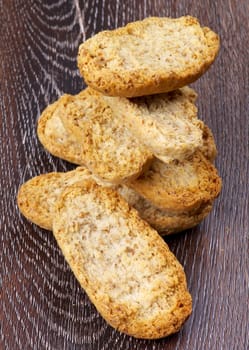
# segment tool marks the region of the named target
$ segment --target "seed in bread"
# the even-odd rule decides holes
[[[83,180],[91,178],[90,172],[84,167],[79,167],[75,170],[63,173],[64,172],[54,172],[40,175],[29,180],[21,186],[18,192],[17,201],[20,212],[30,221],[43,228],[48,230],[52,230],[52,224],[55,204],[58,198],[65,188],[70,185]]]
[[[112,189],[102,187],[91,181],[85,181],[67,188],[60,198],[57,203],[53,224],[53,233],[69,265],[80,284],[105,320],[115,328],[122,332],[138,338],[160,338],[178,331],[191,312],[191,297],[187,290],[185,274],[182,267],[161,237],[144,221],[139,217],[136,210],[129,207],[125,200]]]
[[[127,202],[137,210],[141,218],[147,222],[163,236],[180,232],[192,228],[197,225],[209,214],[212,209],[212,202],[206,204],[194,213],[190,213],[186,211],[181,213],[176,213],[158,208],[149,201],[140,195],[135,191],[125,185],[118,186],[118,192],[124,197]]]
[[[186,87],[168,93],[148,96],[131,99],[120,97],[104,97],[107,102],[111,107],[114,113],[119,120],[126,121],[126,125],[137,138],[158,158],[167,163],[175,159],[182,160],[194,152],[198,148],[202,146],[203,142],[203,123],[197,119],[197,109],[194,103],[196,94],[193,89]]]
[[[135,180],[130,182],[128,186],[133,189],[160,209],[167,210],[173,213],[179,213],[187,211],[189,213],[195,214],[200,208],[210,203],[219,195],[221,188],[221,181],[216,169],[211,162],[209,162],[199,150],[195,154],[181,162],[177,161],[173,161],[167,165],[158,159],[154,159],[149,170],[145,172],[142,176]]]
[[[77,138],[78,143],[82,150],[82,156],[84,163],[93,173],[97,181],[104,184],[118,184],[136,178],[148,167],[152,160],[153,156],[151,152],[136,139],[126,127],[125,121],[119,120],[114,117],[111,109],[105,101],[101,94],[89,88],[87,88],[77,95],[68,103],[64,105],[64,110],[60,116],[66,129]]]
[[[57,101],[50,105],[45,108],[38,121],[38,125],[37,130],[38,137],[43,146],[53,155],[75,164],[82,164],[81,149],[74,136],[69,133],[64,127],[62,122],[60,118],[61,113],[63,113],[63,105],[73,97],[70,95],[64,95],[57,100]]]
[[[197,19],[190,16],[175,18],[177,19],[158,17],[147,18],[141,21],[130,23],[124,27],[109,31],[100,32],[80,45],[78,57],[78,66],[81,74],[88,85],[106,95],[114,96],[133,97],[165,92],[177,89],[193,82],[197,79],[210,67],[217,55],[219,48],[219,38],[213,31],[206,27],[201,27]]]

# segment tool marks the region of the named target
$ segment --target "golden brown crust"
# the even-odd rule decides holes
[[[18,192],[17,199],[18,206],[20,211],[28,220],[45,229],[52,230],[52,225],[54,210],[54,206],[58,198],[65,187],[71,184],[91,177],[90,172],[84,167],[78,167],[77,169],[66,173],[60,172],[54,172],[40,175],[29,180],[23,184],[21,186]]]
[[[201,28],[196,18],[187,16],[175,19],[151,17],[137,22],[130,23],[125,27],[99,33],[82,44],[79,49],[78,60],[79,69],[87,84],[106,95],[129,97],[140,96],[171,91],[194,82],[210,67],[217,55],[219,48],[219,37],[207,27]],[[155,35],[161,44],[151,46]],[[178,35],[174,36],[174,30]],[[151,61],[150,66],[147,61]],[[167,40],[164,40],[165,35]]]
[[[174,161],[169,164],[165,164],[158,159],[154,159],[150,169],[139,178],[126,185],[133,189],[160,209],[167,210],[176,213],[187,211],[193,214],[202,206],[211,202],[219,195],[221,188],[221,181],[216,169],[204,156],[199,150],[194,154],[182,162]]]
[[[43,146],[53,155],[75,164],[83,164],[81,153],[81,149],[75,137],[69,131],[65,129],[60,118],[61,110],[62,106],[74,97],[70,95],[65,94],[52,104],[46,107],[40,117],[38,121],[37,130],[38,137]]]
[[[79,282],[85,290],[98,310],[108,323],[120,331],[138,338],[146,338],[151,339],[163,337],[178,331],[191,312],[191,297],[187,290],[185,274],[181,266],[162,239],[147,223],[140,219],[136,210],[129,207],[123,198],[111,189],[101,187],[90,181],[85,181],[84,183],[76,184],[65,190],[57,204],[57,208],[53,228],[54,235],[66,259]],[[135,263],[137,268],[133,269]]]

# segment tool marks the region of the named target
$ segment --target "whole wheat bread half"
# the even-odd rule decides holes
[[[138,215],[136,210],[129,207],[125,200],[112,189],[99,186],[92,181],[85,181],[67,188],[57,203],[53,226],[53,233],[68,263],[79,282],[100,313],[109,324],[120,331],[139,338],[160,338],[178,331],[191,312],[191,297],[187,290],[185,274],[182,267],[161,237],[145,222]]]
[[[82,157],[86,166],[91,170],[95,177],[97,182],[104,184],[118,184],[137,177],[147,169],[151,162],[153,157],[152,153],[134,137],[132,133],[126,127],[124,120],[119,120],[115,118],[111,109],[103,98],[101,94],[92,89],[88,88],[77,95],[68,103],[64,105],[64,111],[60,116],[67,131],[75,136],[82,151]]]
[[[219,38],[213,31],[206,27],[201,27],[197,19],[190,16],[186,16],[174,19],[162,17],[152,17],[129,24],[124,27],[109,31],[100,32],[80,45],[78,57],[78,67],[87,84],[106,95],[114,96],[133,97],[171,91],[195,81],[208,69],[214,60],[219,50]]]
[[[197,96],[193,89],[186,87],[168,93],[139,97],[133,99],[129,99],[122,97],[104,97],[110,106],[119,121],[126,121],[127,126],[135,136],[139,139],[142,144],[146,145],[155,156],[166,163],[175,159],[182,160],[192,153],[203,144],[203,123],[196,118],[197,114],[197,109],[194,103]]]
[[[17,201],[20,212],[30,221],[43,228],[48,230],[52,230],[52,224],[54,213],[54,207],[57,200],[65,188],[70,185],[83,180],[91,178],[90,172],[84,167],[79,167],[75,170],[63,173],[64,172],[54,172],[40,175],[33,178],[22,184],[18,192]]]
[[[167,165],[158,159],[154,159],[149,170],[140,177],[126,185],[133,189],[160,209],[167,210],[173,213],[177,213],[186,212],[194,214],[202,207],[213,202],[214,199],[219,195],[221,188],[221,179],[218,174],[216,169],[211,162],[207,160],[201,152],[197,151],[196,153],[187,158],[183,161],[173,161]]]
[[[176,233],[192,228],[197,225],[209,214],[212,209],[212,202],[205,204],[193,213],[187,211],[183,212],[176,213],[158,208],[149,201],[140,195],[135,191],[125,185],[118,186],[118,192],[124,197],[127,202],[137,210],[141,218],[147,222],[163,236]]]
[[[57,157],[61,158],[75,164],[82,164],[81,148],[76,139],[68,130],[66,130],[59,116],[63,113],[63,107],[66,102],[72,98],[72,96],[66,94],[61,97],[55,102],[45,108],[38,121],[37,131],[38,137],[43,146],[53,155]]]

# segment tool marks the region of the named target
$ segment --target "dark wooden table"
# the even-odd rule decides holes
[[[1,349],[83,349],[176,350],[245,350],[249,348],[248,271],[249,235],[248,181],[249,175],[249,0],[222,0],[187,0],[179,1],[147,0],[119,1],[99,0],[71,1],[0,0],[0,106],[1,128],[1,247],[0,259],[1,273]],[[212,68],[194,86],[199,94],[199,115],[213,130],[217,143],[219,154],[216,164],[223,181],[223,190],[209,217],[196,228],[166,239],[170,247],[185,268],[189,287],[193,298],[193,314],[178,334],[157,341],[137,340],[113,330],[99,315],[77,283],[58,248],[51,232],[40,229],[23,218],[18,211],[16,203],[16,194],[21,183],[38,174],[56,170],[61,171],[73,169],[72,165],[50,155],[43,148],[36,137],[36,121],[42,110],[64,92],[75,93],[84,87],[76,66],[77,48],[82,41],[103,29],[112,28],[152,15],[177,17],[186,14],[197,16],[202,24],[209,26],[221,35],[221,48],[219,56]]]

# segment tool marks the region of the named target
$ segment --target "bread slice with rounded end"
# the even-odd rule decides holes
[[[119,120],[126,121],[126,125],[137,138],[158,158],[167,163],[175,159],[182,160],[194,152],[198,148],[202,146],[203,142],[203,123],[196,118],[197,114],[197,109],[194,103],[196,96],[195,91],[186,87],[168,93],[141,97],[130,99],[119,97],[104,97],[107,102],[111,107],[114,113]]]
[[[102,187],[91,181],[85,181],[67,188],[57,203],[53,226],[53,233],[69,265],[80,284],[105,320],[115,328],[134,337],[151,339],[163,337],[178,331],[191,312],[191,297],[187,290],[185,274],[182,267],[161,237],[144,221],[139,217],[136,210],[129,207],[125,200],[112,189]]]
[[[188,212],[176,213],[158,208],[149,201],[130,188],[124,185],[118,186],[118,192],[124,197],[126,201],[138,211],[141,218],[147,222],[163,236],[172,234],[176,233],[192,228],[197,225],[209,214],[212,209],[212,202],[206,204],[194,213]]]
[[[177,89],[193,82],[197,79],[210,67],[217,55],[219,48],[219,38],[213,31],[206,27],[201,27],[197,19],[190,16],[175,18],[155,17],[147,18],[141,21],[130,23],[124,27],[109,31],[100,32],[80,45],[78,56],[78,66],[81,74],[88,85],[106,95],[114,96],[133,97],[165,92]]]
[[[75,170],[63,173],[64,172],[54,172],[40,175],[29,180],[23,184],[21,186],[18,192],[17,201],[20,212],[30,221],[43,228],[48,230],[52,230],[52,224],[54,212],[54,206],[58,198],[65,188],[70,185],[83,180],[91,178],[91,173],[84,167],[79,167]]]
[[[221,188],[221,181],[216,169],[211,162],[209,162],[201,152],[197,151],[195,154],[181,162],[177,161],[173,161],[167,165],[158,159],[154,159],[149,170],[136,180],[132,181],[127,185],[133,189],[160,209],[167,210],[173,213],[180,213],[185,211],[194,214],[202,207],[211,202],[219,195]]]
[[[65,128],[60,118],[61,113],[63,113],[63,105],[73,97],[70,95],[62,95],[57,101],[50,105],[45,108],[38,121],[37,131],[38,137],[43,146],[53,155],[75,164],[82,164],[81,149],[75,137],[67,130]]]
[[[82,150],[82,157],[86,166],[91,170],[97,181],[106,184],[118,184],[137,177],[147,169],[151,162],[153,157],[152,153],[136,139],[126,127],[125,121],[119,120],[114,117],[111,109],[105,101],[101,94],[89,88],[87,88],[63,105],[65,110],[60,115],[66,129],[77,138],[78,143]]]

